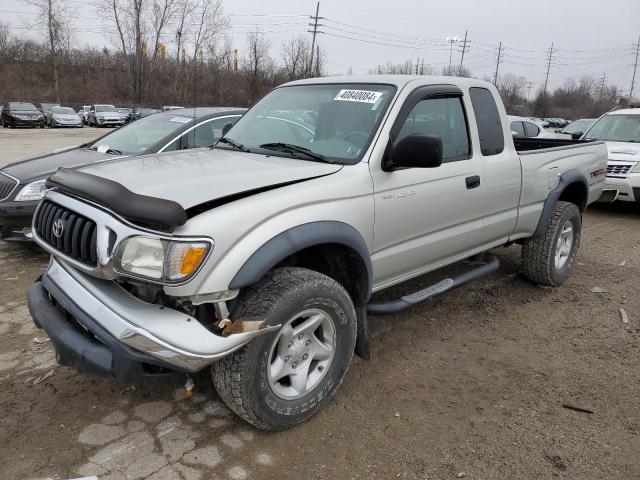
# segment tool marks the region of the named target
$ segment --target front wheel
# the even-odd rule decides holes
[[[530,239],[522,246],[522,269],[525,276],[536,283],[553,286],[559,286],[566,280],[576,257],[580,242],[582,223],[579,209],[575,204],[559,200],[556,204],[553,213],[545,231],[539,236]]]
[[[239,317],[265,318],[267,325],[282,325],[278,331],[260,336],[242,348],[212,366],[212,378],[219,395],[229,408],[246,421],[263,430],[282,430],[296,425],[310,418],[334,396],[348,369],[356,342],[356,313],[349,295],[341,285],[329,277],[307,269],[286,267],[273,270],[259,283],[248,290],[241,299]]]

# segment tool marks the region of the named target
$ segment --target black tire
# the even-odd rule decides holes
[[[331,363],[327,365],[326,371],[311,390],[299,398],[286,399],[275,393],[270,384],[267,374],[267,369],[274,353],[273,348],[281,331],[277,331],[259,336],[237,351],[212,365],[212,377],[214,385],[220,397],[230,409],[243,419],[259,429],[273,431],[286,429],[301,423],[310,418],[334,396],[348,369],[355,348],[357,325],[355,309],[347,291],[334,280],[317,272],[300,268],[285,267],[273,270],[260,282],[243,293],[237,317],[265,317],[268,325],[284,325],[298,314],[309,309],[320,310],[329,317],[335,329],[335,349]]]
[[[566,280],[576,257],[580,242],[582,224],[580,211],[575,204],[562,201],[556,203],[554,211],[547,226],[542,235],[530,238],[522,247],[522,271],[527,278],[539,284],[553,286],[559,286]],[[572,228],[572,243],[565,261],[559,269],[556,265],[556,250],[564,227],[569,224]]]

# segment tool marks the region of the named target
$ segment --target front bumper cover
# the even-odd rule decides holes
[[[121,381],[126,382],[146,374],[148,365],[162,366],[171,370],[192,372],[197,371],[240,348],[252,339],[277,327],[266,328],[255,332],[240,333],[222,337],[208,330],[196,319],[182,312],[158,305],[146,303],[130,294],[114,282],[95,278],[79,272],[53,258],[41,281],[33,285],[28,294],[30,311],[37,326],[46,330],[52,341],[61,363],[75,368],[81,372],[115,377]]]

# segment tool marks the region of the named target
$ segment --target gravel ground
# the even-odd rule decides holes
[[[260,433],[233,417],[215,395],[207,372],[197,375],[194,399],[185,399],[182,376],[162,378],[131,389],[107,380],[84,377],[57,365],[47,336],[33,326],[26,308],[25,291],[46,266],[47,256],[31,247],[0,243],[0,479],[64,479],[96,474],[100,480],[247,479],[456,479],[553,478],[591,479],[640,478],[638,455],[640,448],[640,300],[638,293],[640,273],[640,208],[621,204],[593,207],[585,216],[581,250],[569,280],[561,288],[540,288],[519,276],[519,246],[495,250],[503,266],[488,278],[395,316],[371,318],[375,335],[371,362],[355,359],[338,395],[322,412],[298,428],[275,434]],[[434,282],[442,273],[422,277],[377,296],[389,299]],[[15,144],[17,132],[0,131],[1,151],[38,152]],[[74,131],[34,131],[32,136],[55,135],[57,145],[89,129]],[[562,404],[588,409],[591,414],[564,408]],[[628,324],[621,321],[620,307],[628,314]],[[53,142],[38,150],[52,150]]]

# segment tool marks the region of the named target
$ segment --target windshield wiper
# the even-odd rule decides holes
[[[293,144],[278,142],[272,143],[266,143],[259,146],[260,148],[279,151],[292,154],[302,154],[314,160],[329,163],[334,163],[322,154],[316,153],[307,148],[303,147]]]
[[[242,145],[237,143],[234,141],[230,139],[225,137],[221,137],[215,144],[211,145],[211,149],[219,143],[221,143],[229,145],[235,149],[238,150],[245,152],[249,152],[249,150]]]

